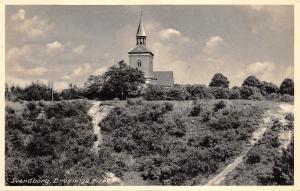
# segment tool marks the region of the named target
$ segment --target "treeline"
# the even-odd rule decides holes
[[[229,81],[223,74],[219,73],[215,74],[210,83],[209,86],[197,84],[195,85],[181,85],[177,84],[172,87],[167,87],[155,85],[145,84],[145,78],[143,72],[129,66],[124,61],[120,61],[117,66],[110,67],[103,75],[93,75],[89,76],[83,87],[79,89],[76,85],[70,84],[68,88],[63,90],[60,92],[52,91],[52,89],[41,83],[35,82],[28,86],[23,88],[17,86],[5,87],[5,95],[7,100],[25,100],[29,101],[46,100],[59,100],[78,99],[82,98],[106,100],[119,99],[123,100],[128,98],[143,97],[147,100],[183,100],[206,99],[242,99],[279,101],[292,102],[294,94],[294,83],[292,79],[285,79],[279,87],[272,83],[271,82],[261,81],[253,75],[246,78],[240,87],[236,86],[229,88]]]
[[[240,87],[236,86],[229,88],[229,82],[225,76],[219,73],[217,73],[212,79],[209,86],[203,85],[175,85],[172,87],[164,87],[160,86],[150,85],[144,90],[143,97],[147,100],[185,100],[208,99],[234,99],[257,100],[267,100],[276,101],[293,102],[294,90],[294,83],[292,79],[286,79],[281,83],[280,88],[271,82],[261,81],[256,77],[252,75],[246,78],[243,83]]]

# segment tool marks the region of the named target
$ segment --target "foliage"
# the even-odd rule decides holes
[[[179,86],[174,86],[170,88],[167,88],[166,91],[166,100],[177,100],[182,101],[187,99],[188,95],[187,91],[182,87],[178,85]]]
[[[128,65],[123,61],[119,61],[118,66],[113,66],[108,69],[103,75],[94,76],[94,75],[89,76],[89,77],[85,83],[85,93],[86,97],[91,99],[95,98],[107,100],[105,99],[115,99],[113,98],[125,99],[128,97],[137,97],[141,94],[142,88],[145,82],[144,74],[140,70],[133,68]]]
[[[38,82],[32,82],[32,83],[24,88],[24,89],[18,86],[11,86],[9,89],[7,86],[7,91],[10,92],[6,95],[10,98],[8,99],[14,101],[21,100],[32,101],[45,100],[50,101],[52,98],[51,88],[47,87],[45,84]],[[53,91],[53,99],[57,101],[58,100],[60,100],[59,94],[55,91]]]
[[[127,168],[121,171],[133,171],[138,172],[142,178],[152,184],[175,185],[190,185],[193,178],[200,179],[216,172],[216,170],[223,167],[229,161],[240,152],[245,141],[251,134],[257,125],[256,121],[260,119],[262,112],[251,105],[245,105],[233,104],[234,106],[221,103],[225,101],[214,102],[203,102],[201,100],[194,102],[192,107],[182,107],[176,106],[169,109],[170,102],[166,101],[155,102],[145,102],[142,104],[128,104],[125,106],[116,107],[101,123],[103,136],[106,141],[101,147],[111,151],[119,156],[129,156],[130,160],[123,160],[124,164]],[[225,124],[227,128],[216,130],[215,123],[221,124]],[[115,161],[111,166],[112,171],[119,169],[116,165]],[[220,105],[218,110],[214,111],[214,105]],[[134,165],[128,161],[135,160]]]
[[[262,83],[256,76],[252,75],[250,76],[248,76],[244,81],[242,85],[243,86],[247,86],[260,88],[262,84]]]
[[[82,101],[72,102],[56,102],[52,103],[46,102],[29,102],[20,110],[16,110],[11,107],[6,107],[6,117],[5,126],[6,130],[5,153],[6,166],[5,171],[6,185],[16,185],[12,182],[13,178],[22,179],[28,179],[32,178],[39,179],[50,179],[52,182],[54,178],[64,179],[65,178],[75,178],[84,177],[90,179],[103,177],[103,171],[98,169],[97,159],[91,149],[96,138],[94,134],[90,118],[87,114],[89,103]],[[73,183],[67,183],[61,182],[56,184],[52,183],[41,182],[40,184],[34,184],[30,183],[22,185],[72,185]],[[80,185],[80,183],[74,183],[76,185]]]
[[[108,71],[103,74],[103,79],[104,81],[101,95],[102,99],[111,99],[117,97],[121,99],[125,99],[127,97],[136,97],[140,95],[143,84],[145,84],[145,78],[143,72],[137,69],[133,68],[128,65],[123,61],[119,61],[118,66],[113,66],[108,69]]]
[[[61,97],[65,100],[75,99],[79,99],[83,97],[80,95],[82,94],[81,90],[75,85],[74,86],[71,82],[71,84],[69,84],[69,88],[67,89],[62,90],[61,95]]]
[[[213,92],[212,94],[211,88],[209,88],[205,85],[186,85],[185,88],[189,95],[188,99],[194,99],[192,100],[199,99],[213,99],[214,97]]]
[[[280,99],[282,102],[294,102],[294,96],[288,95],[289,94],[285,94],[281,96]]]
[[[247,85],[243,85],[240,90],[242,100],[243,99],[249,99],[258,97],[262,97],[259,95],[261,95],[260,90],[256,87]]]
[[[277,94],[279,90],[279,88],[274,84],[270,82],[263,81],[261,84],[261,87],[260,88],[264,95]]]
[[[195,103],[190,113],[190,116],[198,116],[200,113],[201,112],[203,111],[202,105],[199,103]]]
[[[241,99],[241,88],[240,88],[236,86],[235,86],[231,88],[229,95],[229,99]]]
[[[223,74],[219,73],[216,73],[212,79],[209,85],[211,87],[219,87],[228,88],[229,86],[229,82],[227,78],[227,76],[226,78]]]
[[[279,91],[280,94],[282,95],[287,94],[293,96],[294,96],[294,81],[291,79],[287,78],[285,79],[284,79],[280,86]]]
[[[218,99],[229,99],[230,95],[230,89],[221,87],[211,87],[211,89],[215,98]]]

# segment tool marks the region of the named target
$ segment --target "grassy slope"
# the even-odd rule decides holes
[[[102,176],[103,172],[98,169],[98,159],[91,151],[95,138],[92,127],[91,120],[87,113],[90,106],[89,102],[82,100],[76,100],[72,101],[44,102],[28,102],[20,103],[6,102],[6,109],[5,162],[6,167],[5,171],[6,185],[19,185],[12,182],[13,178],[22,179],[36,178],[37,179],[49,179],[54,182],[54,178],[59,178],[62,180],[65,178],[79,178],[84,177],[91,178],[95,177],[98,178]],[[51,182],[44,183],[32,185],[82,185],[81,183]]]
[[[257,127],[261,120],[263,111],[276,108],[278,103],[240,100],[231,101],[225,100],[226,107],[214,112],[214,109],[217,100],[203,100],[197,103],[201,105],[202,110],[198,116],[189,116],[193,106],[190,101],[167,101],[174,104],[174,109],[170,111],[163,111],[163,102],[146,102],[127,105],[124,102],[120,103],[110,103],[117,108],[107,118],[102,124],[104,137],[104,143],[101,148],[104,151],[111,152],[115,163],[110,170],[121,176],[125,179],[125,184],[131,185],[133,181],[131,179],[138,181],[138,184],[161,184],[190,185],[203,183],[216,174],[226,165],[230,163],[243,149],[252,133]],[[111,104],[107,102],[104,104]]]
[[[122,178],[126,185],[166,184],[187,185],[200,184],[205,182],[220,171],[223,167],[231,162],[235,156],[239,155],[243,147],[247,144],[247,140],[260,121],[262,112],[268,109],[273,109],[277,108],[277,103],[268,102],[237,100],[231,101],[225,99],[226,107],[214,112],[214,106],[218,100],[203,100],[197,103],[201,105],[202,110],[198,116],[189,116],[193,106],[190,101],[170,101],[133,103],[129,105],[124,101],[104,101],[102,105],[111,105],[116,107],[102,123],[103,144],[100,146],[99,157],[95,158],[89,151],[93,142],[93,132],[89,117],[85,114],[90,106],[89,102],[76,100],[72,101],[51,103],[46,101],[41,107],[50,108],[54,105],[62,105],[62,107],[54,107],[45,121],[37,121],[36,117],[40,115],[41,109],[28,109],[28,103],[21,103],[6,102],[6,179],[8,183],[10,176],[31,176],[41,177],[50,176],[57,176],[57,172],[52,169],[63,168],[63,173],[59,176],[72,178],[80,176],[99,177],[105,171],[110,171]],[[60,118],[64,119],[58,122],[62,128],[75,134],[71,136],[66,134],[67,139],[46,143],[51,146],[48,153],[31,152],[27,146],[32,142],[37,140],[32,137],[42,136],[40,140],[44,143],[47,136],[40,134],[41,128],[33,130],[35,123],[41,123],[50,130],[50,137],[58,136],[60,130],[55,128],[55,120]],[[31,174],[26,173],[32,164],[38,163],[46,170],[42,173],[38,171]],[[65,146],[66,155],[58,157],[55,153],[56,144]],[[74,153],[76,149],[84,149],[84,154]],[[173,104],[174,109],[166,108],[166,102]],[[59,165],[52,162],[56,160],[61,161]],[[17,160],[22,162],[23,166],[18,166]],[[43,175],[50,169],[50,173]],[[87,142],[82,145],[82,141]]]

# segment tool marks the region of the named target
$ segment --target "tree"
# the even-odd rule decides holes
[[[117,98],[124,99],[127,97],[135,97],[140,95],[141,93],[142,87],[143,87],[145,83],[145,79],[144,74],[143,72],[135,68],[133,68],[128,65],[127,65],[123,60],[118,63],[118,66],[114,66],[110,67],[108,71],[104,73],[103,78],[104,78],[104,82],[103,93],[104,93],[109,96],[107,98],[109,99],[117,97]]]
[[[291,79],[287,78],[285,79],[284,79],[280,86],[279,91],[279,92],[281,95],[288,94],[293,96],[294,94],[294,81]]]
[[[262,84],[262,83],[256,76],[252,75],[250,76],[248,76],[244,81],[242,85],[243,86],[247,86],[260,88]]]
[[[216,99],[229,99],[230,95],[230,89],[222,87],[211,87],[213,94]]]
[[[24,88],[23,94],[24,94],[22,98],[21,99],[29,101],[46,100],[51,100],[51,88],[47,87],[45,84],[38,82],[32,82],[32,84]],[[54,100],[59,100],[59,95],[58,93],[54,91],[53,94]]]
[[[227,76],[226,78],[223,74],[219,73],[216,73],[212,79],[209,85],[209,86],[214,87],[221,87],[228,88],[229,86],[229,82],[227,78]]]
[[[102,76],[100,75],[90,75],[84,85],[84,93],[83,93],[87,98],[91,99],[96,98],[100,98],[102,89],[103,89],[104,80]]]
[[[212,92],[211,88],[209,88],[205,85],[186,85],[185,88],[187,91],[189,95],[189,99],[210,99],[214,98],[214,96]]]
[[[71,99],[77,99],[81,98],[80,94],[79,89],[75,84],[74,86],[71,82],[69,85],[69,88],[67,89],[62,90],[61,95],[62,96],[64,100]]]
[[[144,89],[143,96],[144,98],[149,101],[161,100],[165,100],[167,95],[167,91],[165,87],[158,85],[154,85],[150,84]]]
[[[258,98],[262,96],[259,88],[253,86],[243,85],[240,90],[241,98],[243,99],[247,99]]]
[[[273,93],[278,93],[279,88],[274,84],[270,82],[263,81],[261,84],[261,88],[260,88],[263,94],[264,93],[268,95],[272,94]]]
[[[236,86],[235,86],[231,88],[230,92],[229,99],[241,99],[241,88]]]

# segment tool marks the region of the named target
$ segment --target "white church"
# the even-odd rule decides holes
[[[165,86],[172,86],[174,85],[173,72],[171,71],[153,71],[153,59],[154,55],[151,51],[147,46],[146,39],[146,33],[143,25],[142,14],[141,16],[136,36],[136,47],[131,50],[128,52],[129,56],[129,65],[134,68],[136,68],[144,72],[146,80],[146,83]]]

